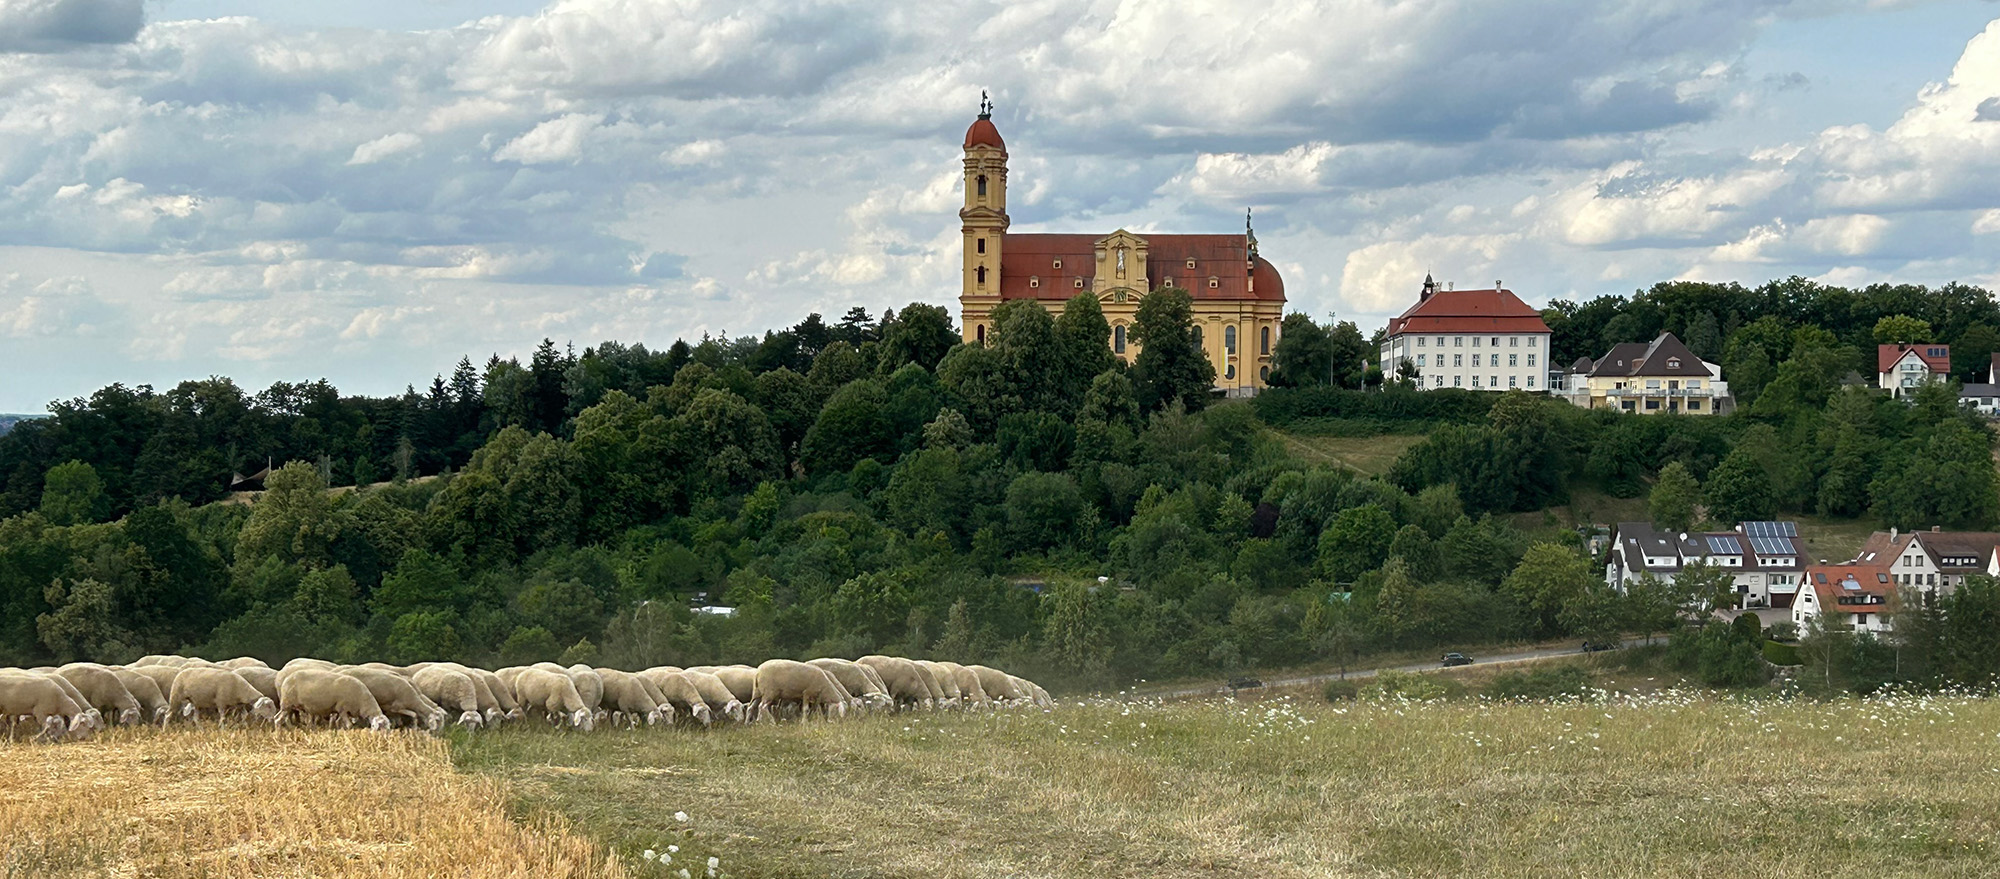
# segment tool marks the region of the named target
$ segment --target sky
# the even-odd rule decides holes
[[[2000,4],[1989,0],[1429,0],[1004,0],[773,0],[748,5],[692,0],[0,0],[0,412],[33,412],[113,382],[156,386],[221,374],[250,389],[325,377],[348,393],[396,394],[469,357],[523,356],[545,337],[582,348],[610,338],[662,348],[681,336],[760,334],[818,313],[956,299],[960,141],[986,89],[1010,152],[1010,210],[1016,231],[1237,232],[1252,207],[1263,254],[1281,269],[1292,310],[1356,321],[1366,334],[1411,303],[1426,272],[1467,287],[1501,281],[1531,303],[1628,293],[1662,280],[1971,283],[2000,288]]]

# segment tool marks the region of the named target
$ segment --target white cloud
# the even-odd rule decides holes
[[[409,152],[421,146],[422,140],[419,136],[406,132],[397,132],[358,145],[346,165],[364,165],[378,162],[396,155]]]
[[[574,113],[543,122],[495,152],[493,156],[496,161],[511,161],[526,164],[538,164],[573,161],[581,157],[585,140],[603,119],[601,115]]]

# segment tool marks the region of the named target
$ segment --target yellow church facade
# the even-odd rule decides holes
[[[1254,232],[1212,235],[1137,234],[1121,229],[1106,234],[1010,234],[1006,204],[1008,155],[987,106],[968,130],[964,142],[963,260],[960,325],[966,342],[983,344],[991,327],[990,312],[1002,302],[1027,298],[1060,315],[1068,300],[1087,291],[1096,297],[1112,329],[1111,348],[1128,364],[1138,355],[1139,345],[1128,336],[1141,300],[1151,292],[1170,287],[1184,288],[1192,299],[1192,316],[1200,342],[1215,370],[1215,388],[1226,393],[1251,393],[1267,385],[1285,306],[1283,282],[1274,266],[1259,256]]]

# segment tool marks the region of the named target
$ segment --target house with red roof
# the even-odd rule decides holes
[[[1823,624],[1828,630],[1880,635],[1891,631],[1890,615],[1896,609],[1898,588],[1886,567],[1880,565],[1846,564],[1811,566],[1805,572],[1805,583],[1792,607],[1792,620],[1802,631],[1814,618],[1824,617]]]
[[[1250,223],[1241,234],[1161,234],[1120,229],[1108,233],[1027,233],[1011,231],[1007,209],[1008,151],[991,117],[991,103],[982,102],[981,113],[968,129],[963,142],[964,205],[961,210],[962,254],[961,328],[965,342],[983,345],[992,329],[991,312],[1004,302],[1030,300],[1057,314],[1076,296],[1093,296],[1111,327],[1109,343],[1114,354],[1128,363],[1136,359],[1141,343],[1130,334],[1138,306],[1149,294],[1168,288],[1184,289],[1192,301],[1193,334],[1215,370],[1214,388],[1228,395],[1249,395],[1268,385],[1286,301],[1283,281],[1274,265],[1262,257]]]
[[[1913,392],[1915,388],[1926,384],[1948,380],[1951,374],[1949,345],[1940,344],[1886,344],[1878,346],[1878,387],[1887,390],[1892,397],[1901,397]]]
[[[1522,390],[1539,392],[1547,390],[1550,330],[1537,310],[1526,304],[1497,280],[1491,289],[1457,290],[1426,276],[1417,302],[1389,322],[1380,350],[1379,363],[1385,377],[1394,378],[1403,367],[1414,370],[1418,388],[1429,390],[1451,387],[1490,391]]]

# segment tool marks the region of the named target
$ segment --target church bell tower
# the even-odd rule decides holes
[[[964,142],[964,205],[959,213],[962,222],[963,242],[961,324],[964,341],[984,343],[989,332],[988,315],[1000,301],[1000,271],[1004,234],[1010,223],[1006,210],[1007,155],[1004,143],[991,119],[992,104],[982,91],[981,112],[966,134]]]

